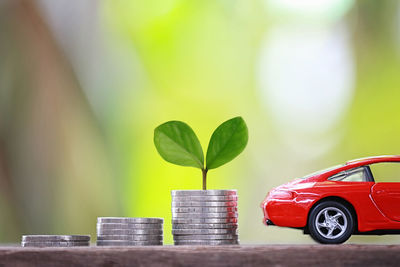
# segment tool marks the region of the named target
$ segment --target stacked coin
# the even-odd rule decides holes
[[[23,235],[21,243],[22,247],[73,247],[90,246],[90,235]]]
[[[175,245],[231,245],[239,243],[237,228],[238,228],[237,195],[237,190],[177,190],[171,192],[172,196],[172,232]]]
[[[97,223],[97,246],[135,246],[158,245],[163,245],[163,218],[135,218],[113,217],[99,217]]]

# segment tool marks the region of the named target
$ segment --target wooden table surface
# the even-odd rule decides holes
[[[298,267],[319,266],[400,266],[400,245],[351,245],[251,245],[229,246],[161,246],[137,247],[93,247],[79,248],[38,248],[0,247],[0,266],[197,266],[201,267],[218,266],[294,266]]]

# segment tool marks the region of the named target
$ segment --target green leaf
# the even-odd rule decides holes
[[[163,159],[171,163],[184,166],[190,166],[202,169],[204,168],[204,157],[202,148],[196,135],[189,125],[180,121],[169,121],[157,127],[154,131],[154,143],[157,150]]]
[[[208,148],[207,152],[206,161],[206,169],[211,169],[216,168],[232,160],[242,152],[246,146],[248,141],[248,130],[245,121],[240,117],[236,117],[221,124],[214,132],[211,137]]]

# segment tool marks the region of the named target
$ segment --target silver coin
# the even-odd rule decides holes
[[[237,211],[237,207],[173,207],[171,208],[172,212],[181,213],[210,213],[229,212],[235,212]]]
[[[67,242],[61,241],[53,242],[49,241],[45,241],[43,242],[21,242],[21,246],[24,247],[73,247],[90,246],[90,243],[86,241],[74,242]]]
[[[172,198],[172,202],[207,202],[205,201],[214,202],[218,202],[237,201],[238,199],[238,197],[233,195],[230,195],[226,196],[173,196]]]
[[[172,234],[175,235],[200,235],[205,234],[203,235],[212,234],[236,234],[238,233],[237,229],[172,229]]]
[[[174,235],[173,239],[177,241],[182,240],[236,240],[238,239],[238,235],[232,234],[214,234],[216,235],[209,234],[211,235]]]
[[[121,223],[97,223],[97,228],[108,229],[163,229],[163,224],[145,224]]]
[[[239,240],[181,240],[177,241],[174,241],[174,244],[177,245],[218,245],[237,245],[239,244]]]
[[[98,235],[97,238],[98,242],[100,240],[112,240],[114,241],[119,240],[138,241],[157,241],[163,240],[163,236],[161,235]]]
[[[220,196],[233,195],[237,195],[237,190],[172,190],[171,193],[172,196]]]
[[[184,218],[236,218],[238,217],[238,213],[236,212],[230,212],[208,213],[207,212],[201,213],[184,213],[172,212],[172,217],[173,219]]]
[[[205,202],[195,201],[193,202],[189,201],[187,202],[172,202],[172,207],[236,207],[237,205],[237,201],[233,201],[221,202],[218,201],[214,202]]]
[[[223,223],[237,223],[239,219],[235,218],[173,218],[172,221],[173,224],[199,224],[210,223],[214,224]]]
[[[223,223],[215,224],[211,223],[195,224],[188,224],[182,223],[180,224],[173,224],[172,227],[174,229],[234,229],[238,228],[238,224],[236,223]]]
[[[22,238],[22,242],[32,242],[51,241],[90,241],[90,235],[23,235]]]
[[[98,217],[97,220],[98,223],[124,223],[144,224],[162,224],[164,220],[163,218],[143,218],[123,217]]]
[[[142,246],[159,245],[163,245],[163,242],[161,241],[119,241],[102,240],[98,240],[100,241],[97,241],[97,246]]]
[[[161,235],[163,234],[163,230],[157,229],[107,229],[97,228],[97,234],[100,235]]]

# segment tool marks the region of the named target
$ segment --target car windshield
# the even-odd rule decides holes
[[[332,166],[328,168],[321,170],[318,171],[307,175],[300,178],[302,179],[306,179],[311,177],[314,176],[330,171],[340,167],[344,166],[343,164],[339,164],[339,165]]]

